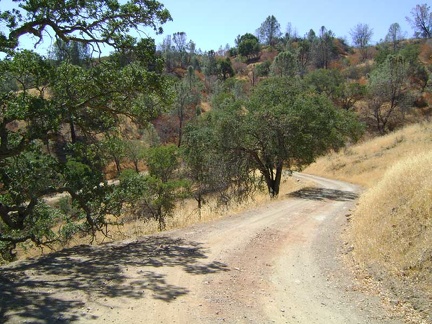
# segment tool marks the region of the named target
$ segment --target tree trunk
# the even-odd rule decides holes
[[[73,119],[72,115],[69,123],[70,124],[71,140],[71,141],[73,144],[76,143],[77,139],[75,127],[73,120]]]
[[[201,208],[202,210],[202,194],[199,192],[196,198],[198,205],[199,219],[201,219],[202,212]]]
[[[262,172],[266,182],[269,194],[272,198],[277,197],[279,193],[280,189],[280,184],[282,176],[283,165],[280,161],[277,165],[275,170],[271,167],[261,171]]]
[[[121,163],[120,159],[116,158],[114,158],[115,163],[116,167],[117,175],[119,175],[121,171]]]

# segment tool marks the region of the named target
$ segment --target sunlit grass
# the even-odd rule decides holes
[[[432,278],[432,175],[431,171],[432,163],[432,151],[402,159],[396,163],[386,172],[381,180],[367,191],[361,198],[352,219],[353,224],[352,228],[354,247],[354,252],[361,261],[369,265],[383,267],[394,275],[422,277],[427,274]],[[425,272],[422,276],[421,272]]]
[[[422,123],[409,126],[396,132],[351,146],[337,153],[333,153],[320,158],[313,164],[304,171],[308,173],[334,178],[359,184],[368,187],[372,186],[382,177],[386,170],[399,160],[405,157],[423,153],[432,150],[432,124],[428,123]]]
[[[353,248],[352,256],[359,267],[392,290],[396,297],[405,303],[412,304],[414,309],[422,310],[425,316],[430,316],[430,300],[432,300],[432,124],[426,123],[409,126],[394,133],[352,146],[345,150],[319,159],[315,164],[308,168],[306,172],[357,183],[364,186],[365,191],[359,200],[357,208],[350,218],[351,224],[345,237]]]
[[[231,202],[226,205],[220,205],[215,197],[208,197],[202,207],[200,211],[197,207],[197,202],[193,199],[186,199],[178,202],[175,210],[172,216],[166,219],[166,231],[184,228],[201,223],[205,223],[235,215],[239,213],[268,203],[275,200],[275,198],[270,198],[266,191],[260,191],[255,193],[252,197],[240,203]],[[126,214],[118,220],[124,224],[116,226],[109,226],[107,236],[97,232],[95,237],[88,236],[76,235],[65,245],[53,244],[53,251],[46,246],[43,249],[35,247],[33,243],[29,242],[20,245],[18,249],[18,258],[23,258],[34,257],[57,250],[84,244],[99,244],[119,241],[122,240],[132,240],[147,235],[160,233],[158,221],[148,220],[132,215]],[[312,187],[313,183],[303,180],[298,180],[288,175],[284,175],[282,180],[279,197],[278,199],[285,199],[288,193],[299,190],[305,187]]]
[[[194,199],[189,199],[179,202],[173,216],[167,219],[167,226],[166,230],[170,230],[184,228],[196,224],[209,222],[229,216],[235,215],[241,212],[261,206],[275,200],[268,195],[266,191],[256,192],[252,197],[241,203],[230,202],[228,205],[220,205],[215,198],[210,198],[206,199],[206,203],[202,206],[201,211],[197,208],[197,203]],[[158,224],[154,221],[145,221],[142,219],[133,219],[133,218],[125,224],[119,233],[119,237],[128,238],[132,238],[154,233],[158,233]],[[299,181],[292,177],[284,175],[278,199],[285,199],[288,193],[299,190],[302,188],[313,186],[313,184],[303,180]]]

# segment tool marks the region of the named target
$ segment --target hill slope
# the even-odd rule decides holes
[[[347,238],[352,245],[354,259],[367,276],[372,275],[381,285],[395,294],[394,304],[409,304],[421,313],[427,322],[432,322],[432,239],[432,124],[413,125],[391,134],[352,147],[342,152],[321,158],[306,171],[359,183],[367,187],[366,192],[361,197],[357,208],[351,218],[351,226]]]

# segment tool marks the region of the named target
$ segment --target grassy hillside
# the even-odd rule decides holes
[[[408,126],[398,131],[379,137],[374,138],[355,145],[349,146],[342,151],[319,158],[316,162],[307,168],[305,172],[338,179],[359,184],[365,187],[370,187],[383,177],[386,170],[400,160],[406,157],[432,151],[432,124],[428,123],[421,123]]]
[[[366,189],[359,201],[358,207],[352,215],[348,238],[353,249],[352,255],[362,270],[373,277],[395,295],[394,304],[411,305],[429,324],[432,320],[432,236],[432,125],[428,123],[409,126],[394,133],[353,146],[344,151],[321,158],[315,164],[308,168],[306,172],[337,178],[362,184]]]

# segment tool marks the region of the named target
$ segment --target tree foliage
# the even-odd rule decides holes
[[[244,127],[239,127],[243,133],[232,139],[236,148],[251,159],[264,178],[270,195],[275,196],[279,194],[280,182],[283,168],[290,170],[299,170],[313,162],[315,158],[331,149],[336,149],[342,146],[348,137],[357,138],[360,132],[360,127],[353,116],[335,108],[326,97],[305,92],[302,85],[291,79],[268,79],[260,83],[253,93],[248,106],[248,112],[244,117]]]
[[[390,25],[388,32],[384,40],[392,45],[393,52],[396,52],[398,48],[399,43],[403,40],[404,37],[400,26],[398,23],[394,23]]]
[[[253,58],[259,55],[260,49],[259,39],[255,36],[249,33],[247,33],[243,35],[238,37],[238,53],[243,56],[248,58],[249,59]]]
[[[241,191],[250,192],[260,184],[256,171],[259,172],[271,196],[277,196],[279,192],[283,169],[298,170],[314,161],[317,156],[332,148],[336,149],[344,144],[344,140],[348,137],[358,137],[361,128],[356,122],[353,116],[345,111],[336,109],[326,97],[307,92],[298,80],[287,78],[271,78],[260,82],[253,92],[249,101],[245,103],[235,102],[222,111],[218,111],[206,117],[205,128],[207,136],[212,131],[211,151],[219,158],[218,162],[230,176],[226,179],[232,184],[242,184]],[[197,154],[194,156],[202,156],[198,164],[205,163],[205,156]],[[200,133],[200,128],[194,130],[194,140]]]
[[[393,124],[398,122],[394,119],[399,111],[399,118],[403,117],[404,111],[408,106],[410,99],[409,93],[405,90],[408,80],[408,76],[409,66],[404,58],[400,55],[390,55],[385,62],[371,73],[368,88],[370,97],[368,103],[367,112],[374,120],[376,127],[380,134],[385,134]]]
[[[329,66],[330,62],[333,57],[334,51],[334,46],[333,42],[335,37],[334,33],[330,30],[328,30],[325,26],[321,26],[318,38],[312,38],[314,62],[316,67],[320,69],[322,68],[327,69]]]
[[[350,110],[354,105],[358,101],[366,96],[366,86],[360,84],[355,80],[345,80],[342,73],[335,69],[318,69],[308,73],[304,78],[305,85],[309,87],[310,90],[319,94],[323,94],[333,101],[337,106],[346,110]]]
[[[224,82],[227,78],[232,77],[233,77],[235,73],[232,66],[231,60],[228,57],[224,59],[218,59],[217,66],[219,72],[219,76]]]
[[[106,44],[118,48],[124,45],[125,36],[132,29],[139,29],[143,27],[150,27],[159,33],[163,31],[160,25],[172,19],[169,13],[158,1],[146,0],[129,1],[125,3],[115,0],[65,1],[61,2],[55,1],[20,1],[19,6],[11,10],[0,12],[0,20],[6,24],[7,31],[0,33],[0,51],[14,50],[18,45],[20,37],[24,35],[34,35],[37,40],[36,44],[40,43],[44,38],[51,33],[64,42],[74,41],[88,44],[99,49],[99,45]]]
[[[215,110],[202,116],[188,126],[185,133],[185,139],[183,149],[183,154],[186,165],[185,174],[191,182],[191,188],[192,196],[197,200],[199,209],[205,201],[206,195],[213,194],[218,198],[219,203],[224,205],[232,201],[241,201],[252,194],[257,188],[258,182],[253,171],[252,165],[246,160],[234,159],[225,149],[226,141],[231,137],[227,137],[227,133],[236,132],[232,127],[233,117],[237,117],[237,111],[239,107],[239,102],[231,100],[223,110]]]
[[[275,58],[270,69],[271,69],[273,75],[281,77],[292,77],[297,73],[298,69],[297,58],[292,52],[286,51],[279,53]]]
[[[125,118],[143,126],[169,103],[171,95],[167,90],[168,83],[155,67],[156,58],[154,46],[139,46],[152,43],[138,42],[126,34],[129,30],[150,27],[159,30],[159,25],[170,19],[168,11],[157,1],[135,1],[122,4],[116,1],[97,1],[84,1],[19,1],[17,9],[1,12],[0,19],[7,27],[0,36],[0,50],[9,55],[0,62],[1,76],[9,83],[4,83],[0,93],[0,248],[4,259],[13,259],[16,243],[31,241],[37,245],[49,245],[65,240],[80,230],[93,235],[98,231],[108,234],[107,224],[117,223],[114,217],[120,215],[123,201],[116,188],[109,185],[104,174],[107,153],[117,145],[105,145],[100,140],[110,135],[115,144],[119,126]],[[127,47],[131,51],[141,49],[134,56],[136,61],[122,64],[114,57],[86,67],[76,65],[71,61],[64,61],[58,66],[51,65],[49,60],[31,51],[17,49],[20,37],[27,34],[34,35],[38,43],[50,34],[69,47],[78,44],[88,45],[94,49],[103,44],[111,45],[119,52]],[[76,212],[71,214],[52,206],[51,195],[67,194]]]
[[[168,145],[166,146],[160,146],[148,149],[145,157],[149,170],[148,175],[142,174],[138,174],[129,170],[124,171],[120,178],[120,184],[119,188],[123,200],[129,202],[129,206],[128,211],[133,213],[141,218],[148,219],[154,219],[157,223],[160,231],[164,230],[166,226],[166,218],[172,216],[175,206],[178,199],[186,196],[188,192],[188,182],[180,178],[178,170],[180,163],[178,149],[175,145]]]
[[[67,61],[74,65],[84,66],[88,66],[91,62],[91,57],[89,47],[87,44],[73,41],[65,42],[60,39],[55,42],[52,52],[50,50],[49,57],[60,66],[61,62]]]
[[[257,30],[257,34],[261,43],[266,45],[273,46],[275,45],[278,39],[282,34],[280,29],[280,25],[276,18],[272,15],[266,18],[266,19]]]

